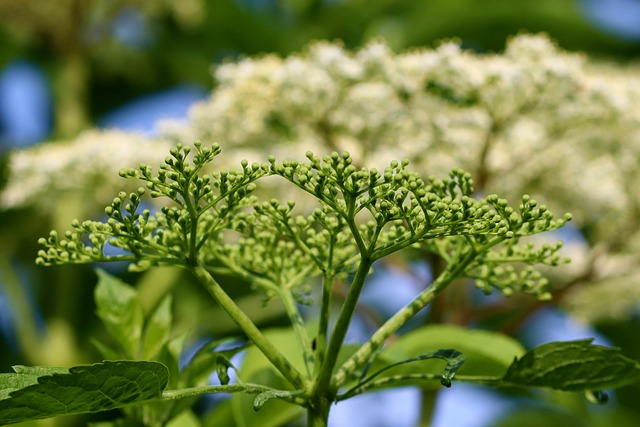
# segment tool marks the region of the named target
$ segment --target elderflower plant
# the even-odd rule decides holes
[[[534,271],[527,269],[523,276],[513,277],[503,287],[497,278],[505,275],[496,265],[510,262],[560,264],[557,252],[561,245],[546,245],[536,250],[532,244],[519,245],[519,238],[559,228],[569,219],[554,219],[549,210],[525,195],[518,210],[509,207],[506,200],[492,195],[481,201],[472,198],[473,190],[470,175],[455,168],[445,180],[430,178],[425,182],[416,174],[406,170],[408,163],[394,161],[383,171],[355,167],[350,155],[334,153],[322,159],[311,152],[306,153],[310,162],[290,161],[278,164],[272,155],[268,164],[242,162],[242,170],[197,176],[220,153],[220,147],[203,148],[198,141],[193,165],[186,164],[191,148],[181,145],[171,150],[158,174],[154,175],[150,166],[142,164],[139,169],[122,169],[120,176],[145,180],[152,198],[167,197],[175,202],[175,206],[165,206],[154,216],[147,208],[139,212],[140,201],[147,190],[142,187],[131,193],[121,192],[105,210],[108,221],[73,221],[73,229],[60,238],[54,230],[48,238],[39,241],[49,249],[39,253],[38,263],[45,265],[70,262],[80,263],[121,260],[135,261],[130,268],[137,270],[157,265],[215,265],[222,262],[231,271],[255,271],[253,281],[271,280],[281,286],[290,286],[326,269],[328,262],[336,272],[351,272],[365,250],[371,262],[407,247],[424,248],[450,260],[460,249],[440,239],[449,236],[463,236],[473,247],[473,255],[482,271],[474,276],[488,285],[506,289]],[[294,199],[282,205],[275,199],[259,203],[250,195],[256,188],[255,182],[268,175],[281,176],[294,186],[318,199],[320,205],[309,215],[293,215]],[[107,244],[126,250],[128,254],[108,255],[104,250]],[[225,230],[231,230],[243,237],[232,243],[225,242]],[[522,289],[547,299],[539,287],[528,283]],[[303,265],[315,265],[316,269],[294,274]],[[488,251],[501,242],[501,249]]]
[[[105,209],[107,221],[72,221],[72,229],[61,235],[54,231],[39,241],[38,265],[130,260],[133,271],[168,265],[182,268],[192,273],[241,330],[252,347],[247,358],[263,357],[269,363],[256,375],[235,367],[228,357],[239,350],[218,351],[219,341],[210,342],[183,370],[177,368],[182,340],[169,341],[169,299],[165,299],[146,322],[135,308],[135,291],[108,278],[97,289],[98,312],[129,355],[145,354],[153,360],[115,361],[72,369],[20,368],[16,375],[0,378],[0,384],[18,391],[0,402],[0,421],[13,422],[77,412],[92,412],[123,407],[128,418],[149,426],[180,416],[189,406],[171,404],[174,400],[219,392],[258,396],[251,398],[253,410],[259,411],[272,399],[294,418],[306,409],[308,426],[326,426],[332,404],[371,390],[410,383],[433,387],[434,380],[450,388],[453,378],[497,386],[538,386],[570,391],[586,391],[589,399],[603,401],[602,387],[616,387],[640,380],[640,368],[615,350],[591,346],[588,341],[548,344],[525,354],[521,347],[498,333],[446,330],[464,350],[436,347],[438,339],[388,341],[401,327],[456,280],[472,279],[486,294],[496,290],[508,295],[519,292],[548,300],[547,282],[534,267],[539,264],[557,265],[566,261],[558,255],[561,243],[538,246],[524,241],[528,236],[555,230],[571,219],[570,215],[559,218],[526,194],[515,207],[496,195],[478,198],[470,174],[455,168],[445,179],[425,178],[409,169],[409,161],[392,161],[383,169],[357,166],[348,152],[321,157],[307,151],[305,161],[291,160],[280,162],[270,155],[263,163],[241,162],[241,169],[210,170],[221,151],[218,145],[207,147],[196,141],[193,148],[178,144],[157,171],[147,164],[121,170],[120,176],[146,183],[133,193],[120,192]],[[344,339],[375,261],[411,249],[431,252],[444,262],[440,273],[429,286],[380,326],[366,342],[345,352]],[[290,333],[297,345],[294,356],[275,345],[272,334],[257,327],[218,282],[229,275],[248,281],[254,289],[281,301],[290,323]],[[313,211],[296,212],[296,201],[262,200],[256,195],[263,180],[269,177],[280,179],[294,194],[307,194],[318,204]],[[34,411],[18,409],[31,393],[41,393],[65,403],[69,388],[85,390],[84,374],[91,376],[91,391],[109,397],[102,404],[92,400],[71,405],[50,406],[41,398]],[[23,371],[51,375],[46,392],[38,384],[14,384]],[[331,320],[335,281],[348,282],[349,289],[336,318]],[[417,373],[396,368],[433,358],[446,361],[444,372],[423,367]],[[140,206],[146,194],[163,202],[156,214]],[[299,304],[318,304],[319,319],[305,319]],[[222,385],[203,385],[200,379],[215,369]],[[304,297],[310,286],[320,287],[319,302]],[[237,370],[239,381],[231,384],[227,369]],[[107,244],[125,250],[117,255],[105,251]],[[467,356],[476,363],[469,371],[463,368]],[[416,330],[418,334],[433,334],[429,328]],[[102,345],[103,352],[113,355],[118,353]],[[417,348],[406,354],[408,343]],[[488,349],[487,342],[501,343]],[[63,380],[65,390],[55,388]]]

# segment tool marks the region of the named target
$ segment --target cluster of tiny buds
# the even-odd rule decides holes
[[[190,147],[179,145],[172,150],[155,176],[151,167],[142,163],[138,169],[122,169],[120,176],[145,180],[147,188],[141,187],[132,193],[120,192],[105,209],[106,222],[74,221],[62,240],[55,232],[38,242],[46,248],[39,252],[37,263],[45,265],[72,262],[88,262],[115,259],[104,255],[105,245],[111,244],[132,253],[139,268],[145,268],[156,260],[193,261],[198,255],[193,250],[203,251],[199,259],[213,260],[218,256],[234,258],[237,264],[255,272],[262,271],[274,277],[296,277],[311,264],[322,272],[329,265],[347,272],[363,251],[369,251],[369,257],[385,256],[402,248],[427,245],[429,240],[455,236],[478,239],[480,249],[489,236],[496,236],[492,242],[504,241],[502,248],[493,248],[480,257],[481,269],[471,273],[482,290],[500,289],[506,295],[517,290],[544,298],[545,279],[532,269],[515,270],[501,264],[512,261],[557,265],[563,261],[557,253],[561,245],[544,245],[539,249],[517,243],[520,237],[556,228],[572,218],[555,219],[547,208],[525,194],[516,210],[506,200],[494,195],[476,201],[471,176],[462,170],[454,169],[446,179],[423,178],[407,169],[408,161],[392,161],[383,171],[356,167],[348,153],[335,153],[322,157],[307,152],[308,162],[286,161],[278,164],[273,156],[268,157],[268,165],[241,161],[241,169],[208,174],[202,170],[220,151],[219,145],[207,148],[196,142],[194,151]],[[293,198],[283,203],[274,198],[260,203],[251,193],[257,188],[255,180],[266,175],[278,175],[316,198],[319,206],[305,215],[292,215],[297,202]],[[167,197],[172,201],[152,216],[149,209],[137,210],[146,192],[152,197]],[[224,241],[225,230],[240,233],[235,243]]]
[[[37,265],[47,266],[55,264],[76,263],[86,263],[99,260],[102,256],[102,248],[107,240],[106,236],[92,235],[91,242],[93,246],[86,246],[81,240],[81,233],[69,231],[65,232],[64,238],[60,239],[57,232],[54,230],[49,233],[48,238],[42,238],[38,239],[38,244],[48,249],[39,249],[36,261]],[[79,222],[74,222],[74,224],[80,226]],[[84,226],[89,226],[89,224],[84,224]]]

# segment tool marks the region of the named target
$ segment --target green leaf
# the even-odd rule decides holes
[[[563,342],[554,342],[542,345],[531,350],[520,358],[515,360],[501,381],[507,385],[548,387],[559,390],[570,391],[600,390],[620,387],[640,381],[640,365],[635,361],[624,356],[618,348],[612,348],[592,344],[592,339]]]
[[[455,349],[464,355],[465,361],[456,375],[489,377],[494,376],[501,379],[516,356],[524,355],[525,350],[519,342],[503,334],[482,330],[470,329],[453,325],[430,325],[415,329],[405,334],[392,344],[387,347],[374,361],[370,370],[378,370],[393,364],[398,364],[388,373],[396,375],[423,373],[440,375],[443,371],[442,362],[431,359],[405,364],[400,363],[442,349],[450,348]],[[407,384],[419,384],[423,386],[429,386],[423,381],[408,381]]]
[[[170,379],[168,387],[171,389],[176,389],[195,385],[184,380],[183,372],[180,365],[180,358],[184,347],[184,343],[189,332],[185,332],[170,340],[170,341],[164,346],[157,360],[155,360],[165,365],[169,372]]]
[[[270,400],[264,404],[259,412],[254,411],[255,396],[238,393],[233,395],[231,399],[234,416],[237,425],[245,427],[278,427],[284,425],[301,416],[305,409],[281,400]],[[285,390],[291,386],[277,371],[265,356],[256,347],[250,347],[242,363],[239,377],[245,382],[259,384],[281,390]],[[266,330],[264,334],[298,370],[304,370],[304,362],[292,328],[275,328]]]
[[[68,369],[64,368],[31,367],[30,367],[19,365],[13,367],[15,373],[0,374],[0,401],[9,397],[11,392],[24,388],[37,383],[40,376],[58,374],[68,373]]]
[[[172,297],[168,294],[160,303],[154,312],[148,319],[144,334],[143,347],[143,351],[142,355],[145,360],[156,360],[162,349],[169,340],[173,321],[171,309],[172,305]]]
[[[132,287],[102,270],[98,269],[97,273],[99,278],[94,294],[98,315],[113,338],[120,344],[128,358],[135,359],[138,355],[142,332],[144,319],[143,309],[135,291]]]
[[[90,413],[117,408],[159,397],[166,386],[168,379],[167,369],[161,363],[141,361],[108,361],[99,364],[73,367],[69,369],[36,367],[34,368],[20,367],[15,368],[16,374],[0,374],[0,389],[5,397],[0,402],[0,425],[8,424],[69,414]]]

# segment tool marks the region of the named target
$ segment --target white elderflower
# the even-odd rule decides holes
[[[341,45],[325,42],[319,42],[310,46],[308,52],[308,59],[316,68],[324,70],[335,78],[347,80],[355,80],[361,78],[364,70],[363,65],[348,52],[343,49]]]
[[[358,137],[366,137],[385,128],[394,126],[394,123],[402,113],[403,106],[398,100],[392,87],[383,82],[377,81],[373,82],[363,82],[351,87],[340,104],[331,114],[330,122],[335,127],[348,134]]]
[[[406,95],[410,95],[418,93],[423,90],[429,73],[433,68],[438,66],[439,60],[438,56],[434,51],[414,50],[397,55],[391,63],[386,71],[389,82],[395,87],[399,88],[404,91]]]
[[[30,148],[15,151],[10,154],[8,164],[8,178],[6,186],[0,195],[0,208],[7,209],[34,207],[46,211],[59,202],[61,196],[68,194],[84,194],[84,203],[102,205],[109,202],[113,196],[113,188],[120,188],[128,183],[117,175],[118,170],[127,167],[136,167],[141,163],[160,164],[171,144],[167,141],[151,140],[143,135],[118,131],[101,131],[93,130],[82,133],[74,140],[51,142]]]

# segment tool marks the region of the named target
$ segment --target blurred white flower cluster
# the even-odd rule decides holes
[[[10,154],[8,167],[9,171],[8,181],[0,196],[0,209],[7,209],[28,207],[32,206],[45,212],[61,202],[61,197],[67,194],[80,195],[88,207],[102,207],[111,200],[119,189],[130,187],[136,188],[141,184],[127,181],[119,177],[118,172],[121,168],[136,167],[142,162],[154,165],[161,163],[172,145],[168,141],[150,139],[142,135],[112,130],[106,131],[91,130],[83,133],[73,140],[51,142],[30,148],[15,151]]]
[[[272,55],[226,63],[215,69],[216,87],[208,101],[193,106],[187,124],[165,123],[161,126],[166,134],[184,140],[200,139],[220,142],[227,151],[234,150],[238,156],[258,161],[268,152],[281,157],[301,157],[307,149],[320,153],[330,150],[348,150],[361,165],[382,167],[391,159],[406,158],[424,175],[443,175],[456,166],[472,172],[478,192],[498,193],[512,199],[527,192],[559,213],[570,211],[590,246],[601,245],[597,263],[588,247],[580,244],[568,245],[576,260],[571,281],[609,284],[612,298],[619,297],[614,285],[635,270],[603,268],[619,257],[638,252],[640,240],[640,181],[636,171],[640,152],[640,75],[618,67],[590,63],[584,56],[560,50],[544,35],[519,35],[510,40],[503,54],[478,54],[463,50],[455,43],[447,42],[434,49],[420,49],[396,54],[382,41],[375,41],[353,53],[335,43],[317,42],[303,52],[283,58]],[[581,317],[592,319],[588,306],[573,304],[574,311]],[[578,286],[576,292],[588,292],[588,287]]]
[[[329,149],[348,150],[361,164],[383,166],[390,158],[407,157],[426,174],[443,175],[456,166],[476,173],[477,184],[481,189],[516,194],[523,190],[540,192],[561,209],[571,209],[580,219],[584,215],[607,215],[613,203],[623,209],[628,208],[618,162],[627,156],[620,151],[629,150],[639,112],[636,101],[640,91],[640,79],[629,76],[622,78],[612,69],[604,71],[588,65],[583,57],[558,50],[545,36],[528,36],[513,37],[503,54],[478,55],[463,50],[455,43],[446,43],[435,49],[423,49],[395,55],[382,41],[373,42],[353,54],[336,44],[322,42],[311,45],[304,53],[283,58],[272,55],[223,64],[215,70],[216,88],[208,101],[194,105],[187,124],[165,123],[163,127],[166,133],[184,140],[202,139],[220,142],[248,156],[262,157],[265,152],[303,155],[307,149],[323,152]]]

